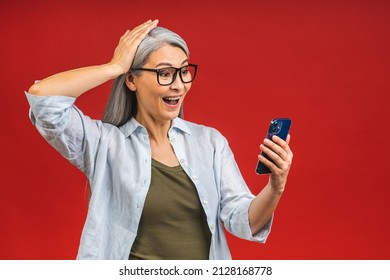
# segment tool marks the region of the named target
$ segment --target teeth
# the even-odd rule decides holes
[[[164,99],[172,101],[175,101],[180,99],[180,97],[165,97]]]

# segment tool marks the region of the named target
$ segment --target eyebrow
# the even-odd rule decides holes
[[[155,66],[157,68],[162,66],[173,67],[173,65],[171,63],[167,62],[162,62],[158,64]],[[187,62],[188,62],[188,59],[186,59],[180,64],[183,65]]]

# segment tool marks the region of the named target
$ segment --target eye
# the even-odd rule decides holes
[[[171,77],[172,75],[172,70],[169,68],[163,68],[165,69],[160,69],[158,73],[159,75],[159,77],[166,79]]]
[[[183,67],[181,70],[181,75],[183,76],[189,74],[189,72],[188,65],[187,67]]]

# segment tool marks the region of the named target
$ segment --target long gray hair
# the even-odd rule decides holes
[[[114,80],[110,96],[104,112],[103,122],[110,123],[118,127],[122,125],[137,114],[137,100],[135,92],[129,89],[125,83],[126,78],[130,73],[125,74],[121,75]],[[131,68],[140,68],[145,65],[151,53],[155,51],[166,44],[181,48],[189,58],[189,51],[186,43],[179,35],[165,28],[157,27],[150,31],[140,44],[135,55]],[[139,76],[141,71],[132,71],[132,74]],[[182,107],[178,116],[182,118]]]

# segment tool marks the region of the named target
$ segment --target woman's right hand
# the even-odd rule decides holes
[[[127,30],[124,35],[120,38],[119,43],[116,48],[114,52],[113,58],[109,64],[113,66],[117,72],[118,76],[125,73],[129,70],[131,66],[136,52],[139,45],[146,36],[151,30],[157,26],[158,20],[152,21],[150,20],[136,27],[132,30]]]

